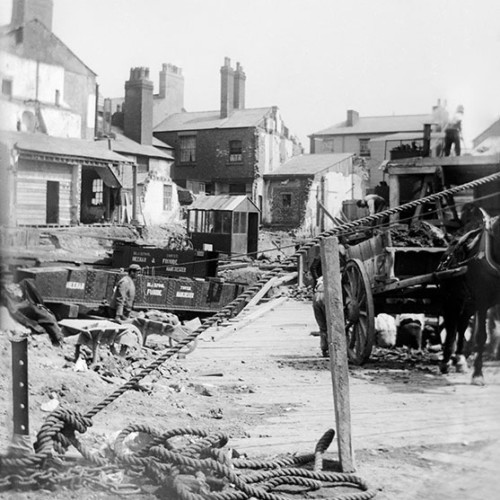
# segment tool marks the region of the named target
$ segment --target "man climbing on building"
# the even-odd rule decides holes
[[[131,264],[128,269],[128,274],[120,279],[115,289],[108,311],[108,316],[120,321],[124,320],[130,316],[134,302],[136,289],[135,288],[135,281],[141,269],[139,265],[135,264]]]
[[[461,139],[462,123],[464,112],[464,107],[461,105],[459,105],[455,113],[451,119],[448,123],[445,128],[445,139],[444,137],[445,144],[444,149],[444,153],[446,157],[450,156],[452,144],[454,147],[454,151],[456,156],[460,156],[461,152]]]

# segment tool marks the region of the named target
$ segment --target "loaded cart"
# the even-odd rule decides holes
[[[478,224],[484,226],[483,209],[490,215],[500,214],[500,181],[499,176],[500,156],[489,157],[419,158],[388,163],[386,170],[389,175],[390,195],[390,209],[385,213],[378,214],[375,226],[359,228],[345,245],[345,261],[342,274],[342,285],[349,360],[360,365],[369,358],[375,339],[375,316],[382,312],[390,314],[417,313],[439,316],[442,310],[442,302],[438,286],[440,281],[464,274],[467,270],[467,266],[458,266],[452,269],[437,270],[452,237]]]
[[[349,361],[360,365],[369,359],[375,340],[375,316],[382,312],[390,314],[413,313],[423,313],[436,316],[441,315],[441,302],[438,286],[440,280],[459,275],[467,271],[465,266],[452,270],[436,271],[447,246],[396,246],[394,235],[397,227],[392,230],[384,230],[367,240],[352,246],[346,245],[346,260],[342,275],[342,284],[347,342]],[[400,226],[399,232],[406,230]]]

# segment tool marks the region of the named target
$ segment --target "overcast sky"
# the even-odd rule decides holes
[[[500,0],[184,0],[173,2],[166,0],[54,0],[53,32],[65,43],[97,74],[101,92],[106,97],[122,96],[130,67],[148,66],[157,93],[158,76],[162,63],[171,63],[182,68],[185,79],[185,106],[188,111],[214,110],[219,108],[220,68],[226,55],[234,65],[239,60],[246,73],[246,107],[278,106],[288,127],[308,147],[308,135],[345,119],[346,109],[355,109],[363,116],[428,113],[439,98],[447,101],[450,112],[459,104],[465,105],[464,134],[467,144],[500,116]],[[2,0],[2,25],[10,20],[9,0]]]

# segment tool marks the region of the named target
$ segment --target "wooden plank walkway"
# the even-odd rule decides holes
[[[309,334],[317,328],[313,315],[311,303],[288,299],[251,321],[223,329],[204,332],[196,350],[186,358],[186,365],[194,377],[208,371],[223,371],[223,377],[212,377],[204,381],[221,387],[244,383],[254,390],[240,393],[235,401],[243,414],[263,414],[257,426],[248,429],[248,436],[230,441],[235,448],[252,456],[269,456],[281,453],[311,452],[320,436],[329,428],[335,428],[333,401],[329,361],[320,357],[319,338]],[[500,370],[497,366],[486,370],[487,387],[470,386],[470,374],[453,374],[445,377],[435,374],[418,371],[400,371],[390,374],[372,364],[369,368],[355,367],[350,369],[351,414],[354,449],[368,449],[444,443],[463,443],[489,439],[500,439]]]

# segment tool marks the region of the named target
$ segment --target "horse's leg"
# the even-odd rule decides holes
[[[475,385],[485,385],[482,369],[483,360],[482,358],[487,335],[486,332],[486,314],[487,310],[483,305],[478,309],[477,318],[478,323],[476,331],[476,356],[474,360],[474,367],[472,379],[472,383]]]
[[[451,358],[454,352],[458,323],[457,304],[449,304],[453,301],[447,301],[444,306],[443,314],[446,333],[443,348],[443,358],[440,365],[440,370],[442,374],[447,374],[451,365]]]
[[[461,315],[458,321],[457,332],[457,343],[455,353],[455,357],[456,371],[459,373],[465,373],[467,370],[467,365],[466,358],[464,354],[465,336],[465,332],[469,325],[470,315],[464,312]]]

